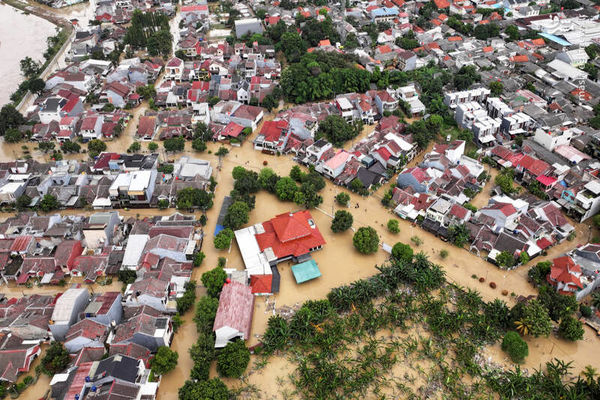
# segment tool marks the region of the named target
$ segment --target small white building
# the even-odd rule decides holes
[[[56,304],[50,321],[49,322],[49,327],[55,340],[63,341],[67,332],[72,325],[77,322],[78,316],[86,307],[89,301],[89,293],[87,288],[70,288],[63,293],[56,301]]]

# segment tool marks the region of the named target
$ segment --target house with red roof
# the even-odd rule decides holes
[[[66,335],[64,343],[65,347],[69,353],[75,353],[86,347],[102,347],[108,335],[108,326],[87,318],[84,318],[70,327]]]
[[[235,231],[236,241],[240,250],[250,281],[252,293],[256,294],[277,292],[279,287],[279,273],[276,267],[278,263],[288,260],[297,260],[305,258],[311,253],[322,248],[325,242],[309,210],[304,210],[293,213],[280,214],[268,221]]]
[[[250,338],[251,329],[254,307],[254,296],[249,286],[234,281],[225,284],[220,295],[219,304],[214,321],[213,328],[216,337],[215,342],[215,348],[223,348],[231,341],[236,339],[247,340]]]
[[[575,263],[573,259],[569,256],[562,256],[553,260],[550,273],[547,277],[547,281],[561,294],[568,295],[572,295],[585,287],[580,280],[582,273],[581,266]]]
[[[254,149],[273,154],[277,152],[283,152],[291,133],[289,127],[289,123],[285,120],[278,120],[274,121],[265,121],[259,133],[254,141]]]
[[[26,340],[10,333],[4,332],[0,334],[0,381],[15,383],[19,375],[28,372],[32,363],[41,353],[41,347],[38,341]]]
[[[332,157],[324,161],[317,164],[315,169],[319,172],[328,177],[334,179],[338,177],[342,172],[347,162],[354,158],[354,155],[343,149],[339,149]]]
[[[504,228],[505,226],[514,224],[519,215],[518,211],[512,204],[508,203],[502,203],[498,202],[480,209],[477,214],[480,215],[484,215],[493,218],[495,222],[495,227],[498,229]]]

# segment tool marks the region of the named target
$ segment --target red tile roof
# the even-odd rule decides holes
[[[275,255],[279,258],[285,257],[290,255],[297,256],[308,254],[312,249],[324,245],[325,241],[308,210],[292,213],[287,213],[281,214],[270,220],[263,223],[264,233],[255,236],[261,251],[271,247]]]
[[[434,2],[437,8],[440,9],[444,9],[450,7],[450,3],[446,0],[434,0]]]
[[[250,278],[250,284],[251,290],[253,294],[270,293],[272,292],[272,275],[270,274],[268,275],[252,275]]]

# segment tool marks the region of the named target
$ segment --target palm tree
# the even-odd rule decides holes
[[[597,369],[591,366],[592,365],[587,365],[581,373],[585,378],[588,385],[590,385],[595,379],[598,374]]]
[[[528,335],[528,334],[530,330],[529,326],[524,322],[520,320],[516,320],[518,321],[514,321],[515,327],[516,325],[516,330],[524,336]]]
[[[593,292],[591,303],[596,309],[600,309],[600,292],[595,292],[594,294]]]

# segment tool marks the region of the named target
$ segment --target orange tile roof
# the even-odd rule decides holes
[[[483,51],[486,53],[493,52],[493,47],[491,46],[487,46],[483,48]]]
[[[463,40],[461,36],[453,36],[448,38],[448,41],[452,42],[461,41]]]
[[[521,62],[525,62],[529,61],[529,59],[527,55],[516,55],[510,58],[511,63],[512,62],[516,62],[514,63]]]

